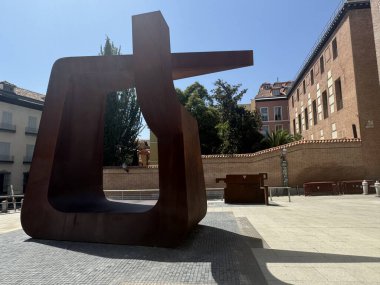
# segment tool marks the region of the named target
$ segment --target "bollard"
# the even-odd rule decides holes
[[[1,212],[3,213],[7,213],[8,204],[7,200],[3,200],[1,203]]]
[[[365,180],[364,179],[362,183],[363,191],[363,195],[368,195],[368,182]]]
[[[376,193],[376,197],[380,197],[380,185],[379,181],[376,181],[374,185],[375,187]]]

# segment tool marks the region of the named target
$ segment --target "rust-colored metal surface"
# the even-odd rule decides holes
[[[225,182],[226,186],[224,189],[224,197],[225,203],[244,203],[263,204],[268,205],[268,187],[264,185],[264,180],[267,179],[267,173],[259,173],[261,174],[233,175],[226,175],[226,178],[217,178],[216,181],[217,183],[221,181]]]
[[[140,245],[176,246],[196,224],[205,216],[207,209],[206,197],[197,123],[178,101],[172,80],[251,65],[253,61],[252,51],[191,53],[170,54],[169,28],[159,12],[133,16],[133,55],[65,58],[58,60],[52,69],[45,103],[21,216],[23,230],[32,238]],[[102,187],[103,120],[106,95],[112,91],[125,89],[136,87],[138,100],[147,123],[158,139],[160,197],[155,207],[110,201],[106,199]]]

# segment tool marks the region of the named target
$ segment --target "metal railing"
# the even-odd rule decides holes
[[[23,161],[23,163],[31,163],[32,161],[32,156],[24,156]]]
[[[108,199],[115,200],[158,200],[159,196],[159,189],[143,189],[139,190],[104,190],[105,195]],[[224,188],[206,188],[206,194],[208,200],[223,199],[224,192]]]
[[[10,205],[11,205],[15,213],[19,208],[20,212],[22,207],[24,195],[22,194],[14,194],[13,186],[11,184],[10,186],[10,190],[11,194],[9,195],[2,195],[0,196],[1,206],[1,212],[4,213],[8,213],[8,210],[10,210]],[[18,208],[17,205],[20,205]]]
[[[34,134],[32,135],[36,134],[34,135],[38,134],[38,128],[29,127],[25,127],[25,134]]]

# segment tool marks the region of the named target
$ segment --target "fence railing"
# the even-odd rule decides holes
[[[144,189],[140,190],[104,190],[105,195],[108,199],[115,200],[158,200],[159,196],[159,189]],[[207,199],[211,200],[218,199],[223,199],[224,192],[224,188],[206,188]]]

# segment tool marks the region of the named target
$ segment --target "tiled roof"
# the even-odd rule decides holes
[[[34,92],[26,89],[20,88],[16,86],[14,89],[15,93],[20,96],[27,97],[36,100],[40,101],[44,101],[45,97],[46,96],[39,93]]]
[[[276,82],[272,84],[266,82],[261,85],[257,95],[256,94],[255,100],[258,99],[265,99],[263,98],[270,99],[268,98],[273,99],[277,97],[282,97],[286,96],[287,91],[290,87],[292,83],[292,81],[288,81],[284,82]],[[275,95],[273,94],[273,90],[279,90],[279,95]]]
[[[39,110],[43,110],[45,96],[43,95],[26,89],[20,88],[13,84],[6,81],[0,81],[0,101],[28,108]]]
[[[0,84],[8,85],[9,86],[13,88],[13,92],[6,90],[4,90],[0,89],[0,93],[1,92],[12,94],[12,93],[16,95],[29,98],[34,100],[41,101],[43,102],[45,98],[45,95],[35,92],[25,89],[18,87],[15,85],[9,82],[5,81],[1,81]]]

